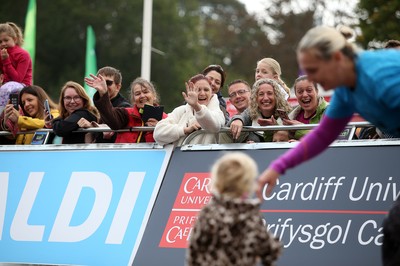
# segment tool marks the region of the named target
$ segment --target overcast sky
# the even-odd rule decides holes
[[[264,1],[264,3],[268,1],[269,0],[238,0],[241,2],[244,4],[245,4],[246,8],[249,13],[252,13],[258,10],[262,10],[263,6],[262,2],[263,3]]]
[[[326,12],[323,12],[322,21],[319,23],[330,26],[335,26],[335,16],[336,16],[335,12],[338,10],[343,9],[345,10],[354,16],[349,20],[345,21],[346,24],[354,24],[355,14],[351,12],[353,11],[359,0],[331,0],[326,2]],[[243,3],[249,13],[255,13],[260,16],[264,10],[268,3],[270,3],[270,0],[238,0]],[[293,0],[291,4],[298,8],[294,10],[299,10],[313,4],[311,3],[313,2],[297,0]]]

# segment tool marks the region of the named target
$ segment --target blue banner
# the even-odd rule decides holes
[[[83,150],[61,151],[9,151],[0,153],[0,262],[38,263],[45,264],[115,265],[129,265],[133,260],[135,251],[140,241],[172,151],[161,150],[101,150],[97,151]]]

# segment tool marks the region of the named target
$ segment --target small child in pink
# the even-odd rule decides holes
[[[0,67],[4,75],[4,84],[11,81],[21,83],[26,86],[32,85],[32,61],[30,56],[28,52],[21,48],[21,46],[23,43],[23,38],[21,29],[14,23],[10,22],[0,24]]]

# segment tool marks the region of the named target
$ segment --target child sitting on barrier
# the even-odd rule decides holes
[[[280,241],[267,231],[260,214],[260,199],[251,197],[255,190],[255,179],[258,174],[257,166],[254,160],[244,153],[234,152],[225,155],[216,162],[212,168],[211,175],[211,190],[213,194],[213,198],[200,212],[191,234],[186,257],[186,265],[255,265],[260,258],[263,265],[272,265],[277,259],[282,249]]]

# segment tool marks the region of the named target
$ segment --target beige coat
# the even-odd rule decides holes
[[[193,138],[190,144],[206,144],[217,143],[217,134],[221,128],[225,123],[225,117],[219,106],[219,102],[216,95],[213,95],[208,105],[206,106],[202,105],[202,109],[197,112],[188,104],[175,108],[172,112],[168,114],[168,117],[158,122],[155,128],[153,136],[156,142],[162,145],[173,143],[177,146],[180,146],[186,137],[183,129],[197,121],[206,132],[200,134]]]

